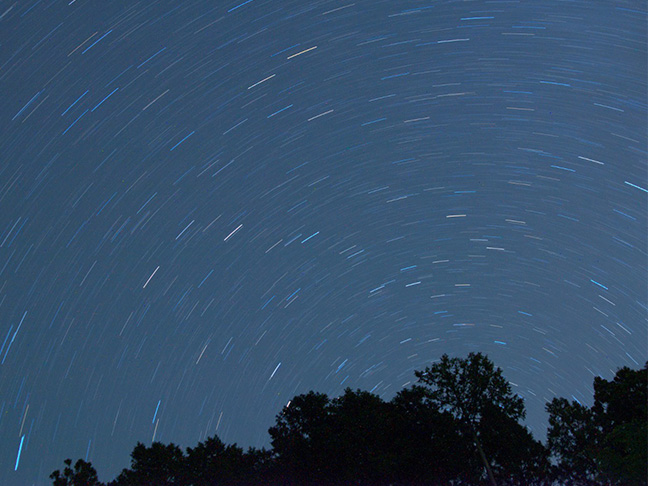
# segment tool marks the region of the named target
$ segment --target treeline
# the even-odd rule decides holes
[[[632,486],[648,484],[648,362],[642,370],[619,369],[612,381],[594,378],[594,404],[591,408],[558,397],[545,405],[550,419],[546,445],[538,442],[520,422],[525,416],[524,401],[514,393],[500,370],[482,353],[470,353],[467,358],[451,358],[446,355],[425,370],[414,372],[419,382],[400,391],[388,402],[369,392],[347,388],[342,396],[331,399],[325,394],[313,392],[296,396],[276,417],[276,424],[269,429],[271,450],[250,448],[246,451],[236,445],[226,445],[216,435],[185,451],[176,445],[154,442],[149,448],[139,442],[132,451],[130,468],[124,469],[108,486],[310,485],[614,485]],[[90,462],[66,459],[64,471],[56,470],[50,476],[54,486],[103,486]]]

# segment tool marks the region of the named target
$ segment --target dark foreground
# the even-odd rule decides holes
[[[588,486],[592,485],[641,486],[648,484],[648,362],[642,370],[619,369],[612,381],[594,378],[594,405],[590,408],[563,398],[555,398],[545,406],[550,419],[546,445],[536,441],[528,430],[519,423],[525,417],[524,402],[514,394],[499,369],[482,353],[470,353],[466,359],[442,357],[440,361],[422,371],[415,372],[418,384],[402,390],[388,403],[370,392],[348,389],[339,397],[331,399],[325,394],[313,392],[296,396],[277,416],[275,425],[269,429],[271,450],[250,448],[246,451],[236,445],[226,445],[216,435],[184,451],[176,445],[155,442],[148,447],[138,442],[131,454],[131,465],[106,486],[335,485],[409,485]],[[50,476],[54,486],[102,486],[91,463],[81,460],[74,462],[68,459],[63,470],[54,471]]]

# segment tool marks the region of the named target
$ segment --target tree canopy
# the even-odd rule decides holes
[[[512,394],[511,386],[504,377],[501,369],[496,367],[486,356],[480,353],[470,353],[466,359],[458,358],[451,358],[445,353],[439,361],[423,371],[416,371],[415,375],[424,386],[424,390],[431,404],[439,409],[449,411],[459,423],[464,432],[470,435],[477,449],[491,484],[495,486],[496,482],[491,463],[483,446],[481,437],[489,422],[486,418],[502,418],[504,423],[516,423],[525,416],[524,404],[521,398]]]
[[[445,355],[424,370],[414,372],[419,382],[401,390],[388,402],[368,391],[347,389],[336,399],[313,391],[295,397],[281,410],[269,431],[272,447],[268,450],[251,448],[245,451],[235,444],[226,445],[216,435],[183,450],[178,445],[155,442],[148,446],[138,442],[131,454],[131,464],[106,486],[326,485],[473,485],[528,486],[561,485],[646,486],[647,444],[647,366],[640,370],[620,369],[612,380],[594,379],[594,404],[591,408],[557,397],[547,405],[549,424],[546,446],[536,440],[520,422],[525,413],[523,400],[514,393],[501,371],[482,353],[470,353],[467,358],[452,358]],[[54,486],[103,486],[90,462],[65,459],[63,472],[56,470],[50,476]]]
[[[594,380],[594,405],[589,408],[575,401],[570,402],[564,398],[554,398],[546,407],[549,414],[549,427],[547,437],[547,447],[558,463],[557,467],[561,475],[575,485],[602,484],[615,484],[627,486],[645,485],[648,472],[648,362],[642,370],[633,370],[627,367],[619,369],[610,382],[597,376]]]
[[[428,396],[432,404],[437,406],[441,410],[447,410],[459,420],[473,426],[478,424],[486,409],[490,407],[497,407],[507,416],[514,420],[525,418],[524,404],[522,398],[513,394],[509,383],[504,377],[501,369],[496,367],[483,353],[470,353],[467,358],[450,358],[446,353],[441,357],[440,361],[422,371],[416,371],[415,375],[428,389]]]

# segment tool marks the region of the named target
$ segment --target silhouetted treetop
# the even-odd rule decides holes
[[[153,442],[149,447],[139,442],[132,451],[130,467],[123,470],[108,486],[231,486],[266,485],[469,486],[497,485],[502,486],[648,486],[646,480],[648,421],[648,363],[642,370],[620,369],[611,381],[595,377],[593,408],[558,397],[548,403],[549,423],[546,446],[535,440],[529,430],[520,423],[525,413],[523,400],[514,393],[500,370],[482,353],[471,353],[465,358],[451,358],[446,355],[422,371],[414,372],[419,382],[401,390],[388,402],[370,392],[348,388],[336,398],[312,391],[296,396],[277,414],[275,423],[269,430],[272,449],[244,449],[234,444],[225,444],[215,435],[183,451],[178,445]],[[103,486],[90,462],[65,459],[63,472],[56,470],[50,476],[54,486]]]
[[[497,406],[509,417],[515,420],[523,419],[525,415],[524,403],[521,397],[513,394],[509,382],[504,378],[502,370],[494,365],[483,353],[470,353],[467,358],[450,358],[446,353],[441,357],[440,361],[422,371],[415,371],[415,377],[428,388],[428,397],[440,410],[447,410],[459,420],[472,424],[478,422],[488,406]]]

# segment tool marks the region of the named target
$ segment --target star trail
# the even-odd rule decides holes
[[[128,456],[136,442],[173,442],[187,448],[212,435],[241,446],[269,446],[267,431],[279,411],[294,395],[314,390],[336,396],[346,387],[366,389],[387,399],[415,379],[413,374],[446,353],[457,357],[481,350],[499,365],[527,406],[526,426],[541,440],[548,422],[543,405],[557,395],[591,404],[593,376],[610,379],[619,366],[641,367],[648,357],[647,297],[646,6],[634,1],[343,1],[104,2],[31,0],[0,4],[0,479],[3,484],[49,484],[48,475],[68,457],[90,459],[104,482],[129,465]]]

